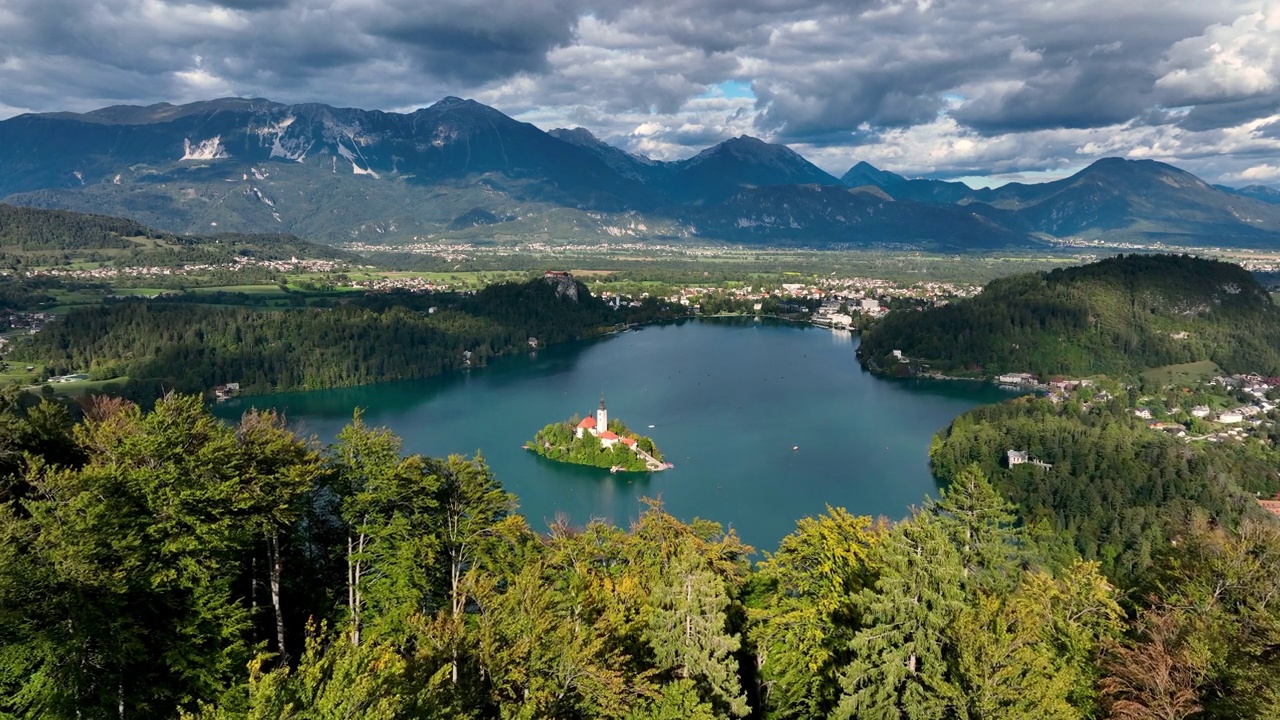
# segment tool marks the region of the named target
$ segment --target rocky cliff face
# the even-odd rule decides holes
[[[568,275],[546,275],[543,281],[555,288],[557,298],[566,297],[575,302],[579,301],[580,286],[582,293],[588,293],[587,289],[581,286],[575,279]]]

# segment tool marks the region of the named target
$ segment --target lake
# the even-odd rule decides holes
[[[520,510],[536,531],[560,513],[579,525],[597,517],[625,526],[641,512],[641,497],[660,497],[668,511],[682,519],[709,518],[735,530],[758,550],[773,550],[800,518],[824,512],[827,505],[842,506],[854,513],[898,519],[938,490],[926,460],[932,435],[965,410],[1012,397],[988,383],[879,379],[862,370],[854,357],[858,338],[846,332],[771,321],[706,319],[647,327],[611,337],[541,349],[527,356],[500,358],[488,366],[429,379],[322,391],[251,397],[217,405],[217,415],[232,420],[249,407],[276,407],[302,432],[329,443],[358,406],[365,409],[366,423],[389,427],[404,439],[405,451],[438,456],[481,451],[502,484],[519,498]],[[650,436],[676,468],[656,474],[625,474],[552,462],[520,448],[544,424],[594,412],[603,391],[611,418],[621,418],[636,432]]]

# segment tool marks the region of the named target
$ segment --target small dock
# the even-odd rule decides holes
[[[665,463],[658,460],[638,447],[632,447],[635,454],[644,460],[648,471],[653,472],[658,472],[674,467],[669,463]]]

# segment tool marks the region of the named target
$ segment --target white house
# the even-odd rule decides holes
[[[1028,452],[1009,449],[1006,453],[1007,466],[1012,467],[1023,464],[1029,464],[1041,469],[1047,470],[1051,468],[1051,464],[1030,456]]]
[[[997,376],[997,382],[1001,384],[1010,385],[1034,384],[1036,379],[1035,376],[1028,373],[1008,373]]]

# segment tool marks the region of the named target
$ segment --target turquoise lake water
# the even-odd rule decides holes
[[[406,451],[436,456],[481,451],[503,485],[518,496],[521,512],[538,531],[559,513],[580,524],[597,517],[625,526],[641,512],[641,497],[660,497],[669,511],[683,519],[708,518],[734,528],[744,540],[761,550],[773,550],[800,517],[822,513],[827,505],[842,506],[854,513],[898,519],[938,489],[926,462],[931,436],[966,409],[1011,398],[1009,393],[982,383],[879,379],[863,371],[855,359],[856,337],[841,331],[766,321],[710,319],[649,327],[602,339],[542,349],[528,356],[502,358],[485,367],[429,379],[314,392],[259,396],[220,404],[215,412],[230,419],[250,407],[277,407],[300,430],[327,443],[361,406],[367,423],[388,426],[403,438]],[[622,474],[548,461],[520,448],[543,424],[593,412],[603,391],[611,415],[652,438],[676,468],[652,475]]]

